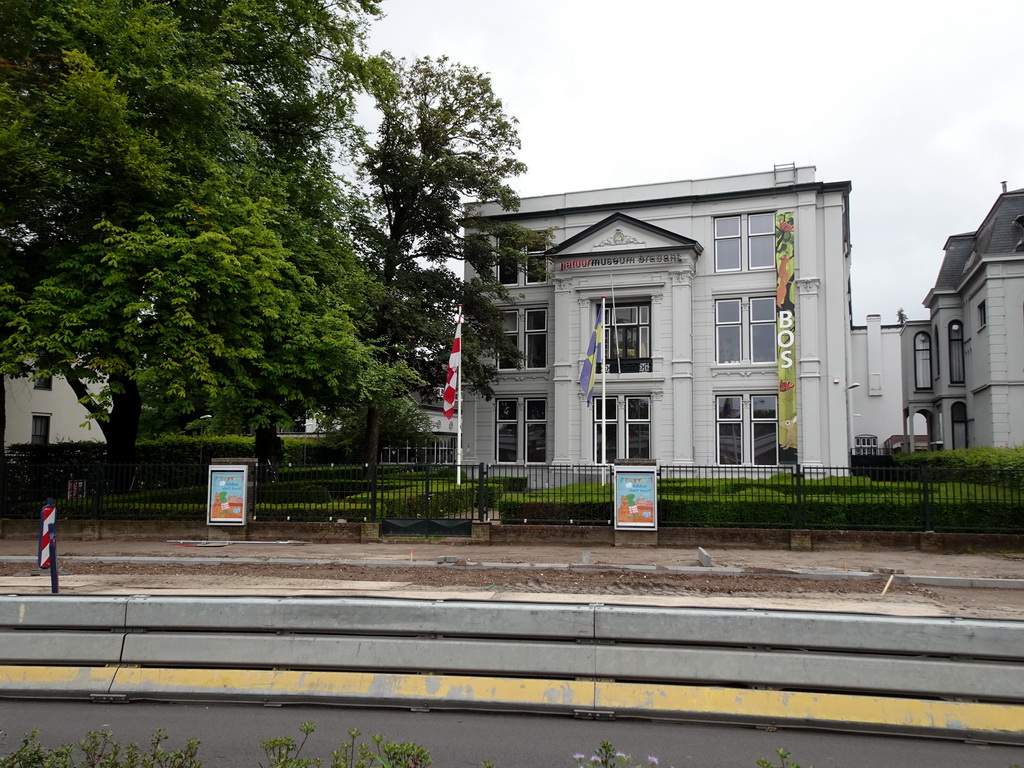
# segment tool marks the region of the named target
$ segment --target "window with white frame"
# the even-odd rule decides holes
[[[874,435],[859,435],[855,437],[855,455],[877,455],[878,451],[878,438]]]
[[[931,339],[927,332],[918,332],[914,338],[914,354],[915,388],[921,390],[932,390]]]
[[[507,311],[503,313],[504,330],[506,338],[522,353],[522,365],[526,368],[547,368],[547,310],[542,308],[528,309]],[[514,369],[518,367],[519,361],[508,359],[499,359],[498,364],[499,369]]]
[[[547,400],[538,398],[528,398],[524,402],[526,430],[526,462],[543,463],[547,461],[546,447],[547,443],[547,435],[546,424],[547,420],[546,409]]]
[[[53,380],[51,376],[50,376],[36,378],[33,382],[33,388],[37,390],[52,390],[53,386]]]
[[[952,448],[957,449],[968,448],[968,422],[966,404],[958,401],[953,403],[950,408],[951,421],[952,425]]]
[[[979,330],[984,328],[987,324],[987,306],[985,301],[981,301],[977,306],[978,326]]]
[[[950,322],[948,329],[949,361],[949,379],[951,384],[963,384],[965,379],[963,323],[958,320]]]
[[[546,282],[548,278],[548,265],[544,254],[548,245],[547,234],[543,232],[533,232],[528,235],[527,243],[521,249],[522,257],[518,260],[511,258],[500,261],[495,268],[497,278],[503,285],[514,286],[538,284]]]
[[[757,394],[731,394],[716,396],[716,415],[718,463],[725,465],[751,464],[758,465],[774,465],[778,463],[778,423],[777,396]]]
[[[652,431],[651,398],[647,396],[634,396],[628,395],[623,397],[595,398],[593,411],[594,415],[594,462],[601,463],[605,458],[602,443],[602,436],[607,447],[606,459],[609,464],[619,457],[632,458],[652,458]]]
[[[496,404],[496,458],[498,462],[518,462],[519,424],[519,401],[514,399],[497,399]]]
[[[717,218],[714,222],[715,256],[715,272],[740,271],[745,264],[748,270],[770,269],[775,267],[775,244],[774,240],[775,220],[775,213],[757,213]]]
[[[545,398],[502,398],[496,400],[496,442],[495,453],[497,461],[503,463],[516,463],[524,455],[526,462],[543,463],[547,461],[547,402]]]
[[[611,373],[645,373],[650,371],[651,306],[649,302],[620,302],[606,306],[605,315],[605,334],[604,357]]]
[[[777,346],[776,331],[776,310],[774,297],[753,297],[748,299],[734,298],[716,300],[715,305],[716,333],[716,361],[721,364],[738,363],[748,361],[754,363],[775,363]]]
[[[31,425],[31,443],[36,444],[48,444],[50,441],[50,426],[51,416],[48,414],[33,414]]]

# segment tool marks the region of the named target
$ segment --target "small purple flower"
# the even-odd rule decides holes
[[[621,752],[617,752],[614,756],[618,759],[626,759],[628,756]]]
[[[578,753],[573,755],[573,759],[577,761],[580,761],[585,760],[585,755],[581,754],[582,753]]]
[[[590,759],[591,763],[597,765],[601,764],[601,759],[598,755],[593,755]]]
[[[658,766],[659,762],[658,758],[654,756],[648,756],[648,761],[649,765],[654,766]]]

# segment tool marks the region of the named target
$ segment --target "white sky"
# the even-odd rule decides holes
[[[491,74],[494,91],[518,120],[523,160],[530,170],[511,184],[523,196],[763,171],[784,163],[816,166],[818,181],[851,181],[852,272],[854,322],[862,325],[870,312],[893,324],[901,306],[911,319],[927,317],[921,303],[934,282],[948,235],[976,230],[1007,180],[1010,190],[1024,186],[1024,1],[887,0],[789,2],[652,0],[382,0],[385,18],[372,24],[369,47],[407,57],[443,55]]]

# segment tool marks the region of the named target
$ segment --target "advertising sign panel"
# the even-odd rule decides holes
[[[209,467],[207,503],[207,525],[246,525],[248,467],[244,466],[224,466],[218,465]]]
[[[613,516],[615,529],[634,529],[657,530],[656,483],[657,471],[656,467],[621,466],[615,468],[614,485],[614,503]]]

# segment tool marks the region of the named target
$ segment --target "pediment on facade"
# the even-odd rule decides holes
[[[577,256],[593,256],[628,252],[661,251],[672,249],[692,250],[697,255],[704,249],[697,241],[620,213],[616,213],[572,237],[549,251],[549,255],[562,257]]]

